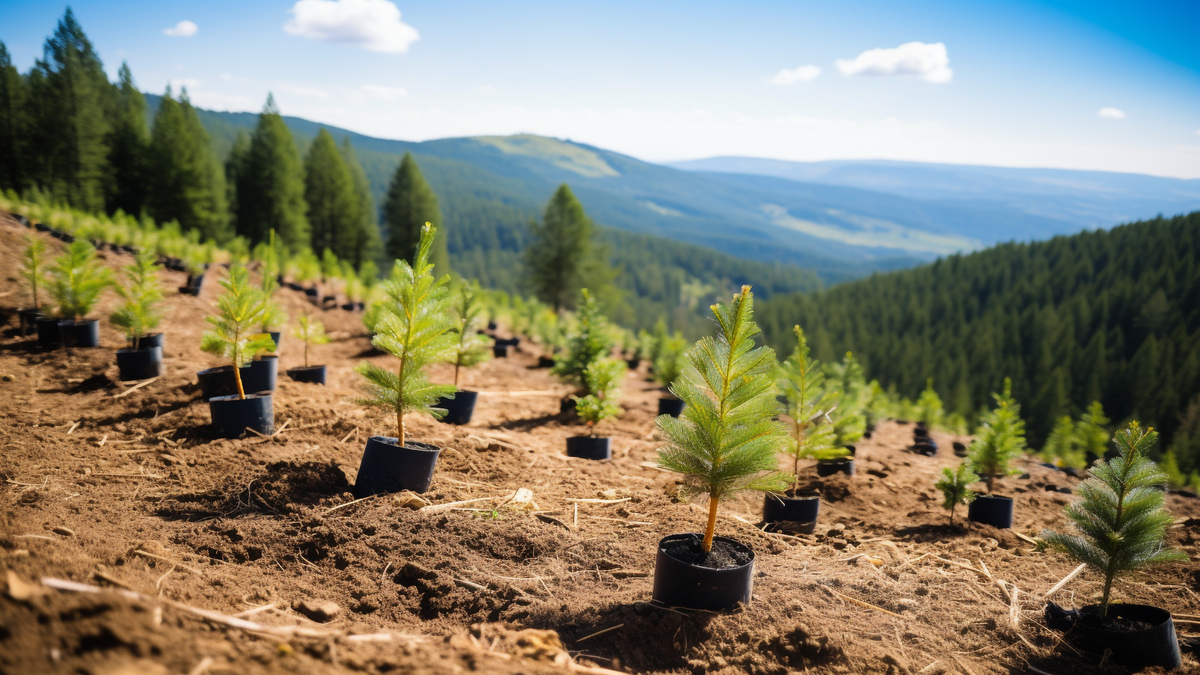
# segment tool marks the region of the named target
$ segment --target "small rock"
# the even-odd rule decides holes
[[[1072,494],[1073,492],[1071,488],[1066,487],[1062,487],[1057,491],[1063,494]]]
[[[333,620],[338,614],[341,608],[335,603],[331,601],[318,601],[306,599],[297,602],[293,604],[293,609],[303,614],[313,620],[322,623],[326,623]]]

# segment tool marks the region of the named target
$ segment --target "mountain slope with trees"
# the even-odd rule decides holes
[[[1200,425],[1180,418],[1185,409],[1200,410],[1200,212],[1168,219],[1162,218],[1030,244],[1009,243],[968,255],[955,255],[916,269],[880,274],[813,294],[780,296],[761,303],[759,318],[768,342],[780,349],[788,343],[793,325],[800,324],[810,337],[815,356],[826,363],[851,350],[871,376],[905,396],[916,398],[930,376],[948,411],[972,417],[1006,377],[1012,378],[1013,392],[1028,419],[1031,444],[1041,446],[1063,415],[1076,416],[1097,399],[1114,422],[1136,419],[1162,430],[1168,442],[1183,422],[1188,430]],[[1199,447],[1176,457],[1185,473],[1200,469]]]

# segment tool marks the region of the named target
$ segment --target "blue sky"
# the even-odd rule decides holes
[[[271,90],[284,112],[381,137],[418,140],[451,136],[529,132],[579,140],[655,162],[731,154],[801,160],[880,158],[993,165],[1101,169],[1200,178],[1200,3],[1194,2],[783,2],[424,2],[364,0],[153,2],[141,0],[84,0],[71,5],[112,74],[127,59],[142,90],[159,93],[170,83],[187,87],[194,103],[212,109],[257,111]],[[66,4],[0,0],[0,36],[23,72],[31,65]]]

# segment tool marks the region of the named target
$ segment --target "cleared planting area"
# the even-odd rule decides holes
[[[677,476],[656,468],[655,414],[660,393],[642,368],[627,375],[620,417],[599,423],[614,442],[611,462],[566,458],[565,438],[583,433],[583,424],[559,411],[568,388],[536,366],[540,353],[530,344],[460,375],[480,396],[472,423],[458,428],[415,415],[406,420],[412,438],[443,447],[431,488],[422,498],[379,496],[354,503],[351,488],[367,436],[388,432],[395,420],[352,403],[363,381],[353,370],[362,360],[390,363],[368,343],[360,312],[317,311],[331,342],[310,347],[309,361],[328,365],[327,387],[280,379],[275,394],[275,435],[214,440],[194,373],[221,363],[198,348],[220,286],[207,282],[197,297],[169,293],[164,305],[164,375],[136,389],[119,383],[112,353],[124,340],[105,320],[101,324],[101,348],[39,352],[8,323],[0,332],[0,561],[7,572],[6,591],[0,598],[0,673],[382,673],[747,672],[942,673],[1101,672],[1044,625],[1045,594],[1076,567],[1060,555],[1036,550],[1030,539],[1046,528],[1068,529],[1063,510],[1081,480],[1023,458],[1025,475],[997,478],[997,491],[1016,500],[1014,529],[950,526],[935,484],[958,437],[932,431],[942,454],[930,457],[908,451],[913,425],[887,421],[857,447],[857,475],[817,479],[811,460],[800,466],[803,486],[822,490],[821,516],[813,535],[769,534],[760,530],[761,496],[723,503],[717,532],[751,545],[757,555],[753,602],[730,614],[651,606],[654,547],[664,535],[702,530],[708,509],[676,500]],[[1171,609],[1182,637],[1200,632],[1199,499],[1171,493],[1166,506],[1176,520],[1168,539],[1194,558],[1117,581],[1114,597]],[[0,216],[0,307],[15,308],[17,261],[25,228]],[[1084,571],[1049,597],[1066,606],[1095,603],[1101,594],[1101,577]],[[284,333],[279,371],[303,365],[303,346]],[[303,314],[304,294],[284,289],[277,296],[291,317]],[[43,577],[85,585],[100,591],[64,590],[37,585]],[[113,270],[132,263],[132,255],[99,253]],[[162,271],[166,288],[183,286],[186,274]],[[433,367],[434,381],[452,382],[452,365]],[[108,294],[95,314],[107,317],[119,300]],[[1194,655],[1185,653],[1185,667],[1198,668]]]

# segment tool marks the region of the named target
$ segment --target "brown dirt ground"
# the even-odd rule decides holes
[[[8,593],[0,598],[0,673],[319,673],[600,672],[727,673],[852,672],[920,674],[1025,672],[1028,666],[1054,674],[1102,672],[1043,626],[1044,593],[1075,566],[1017,537],[1064,525],[1063,508],[1072,496],[1043,490],[1047,484],[1074,488],[1079,481],[1028,461],[1028,477],[1002,480],[1002,492],[1017,499],[1014,530],[950,527],[932,484],[941,467],[956,461],[946,449],[934,459],[905,452],[912,426],[888,421],[859,446],[857,477],[825,479],[820,523],[814,536],[769,535],[757,528],[762,497],[737,500],[724,507],[719,531],[751,545],[758,554],[753,603],[730,614],[666,609],[650,605],[655,544],[664,535],[701,529],[705,510],[675,499],[676,476],[654,468],[656,390],[637,372],[626,381],[623,416],[603,425],[614,440],[614,460],[600,463],[564,457],[564,439],[582,428],[557,413],[566,388],[535,367],[537,353],[525,345],[512,358],[489,362],[468,374],[467,386],[482,392],[472,424],[461,428],[413,417],[412,437],[444,447],[428,500],[435,504],[494,497],[445,511],[415,511],[389,496],[346,506],[366,436],[391,432],[387,417],[355,406],[358,361],[390,359],[371,352],[358,315],[336,309],[320,313],[334,341],[314,349],[313,362],[329,365],[329,387],[293,383],[281,374],[275,397],[276,424],[289,426],[273,438],[212,439],[194,373],[217,363],[196,346],[220,288],[210,275],[199,298],[168,293],[166,375],[122,398],[112,351],[122,343],[115,329],[102,324],[102,349],[38,352],[8,324],[0,327],[0,564],[8,573]],[[1120,581],[1118,598],[1200,615],[1199,500],[1171,494],[1167,505],[1179,521],[1170,534],[1194,559]],[[12,310],[25,302],[15,277],[23,227],[0,215],[0,307]],[[1060,604],[1094,603],[1101,584],[1087,571],[1054,596]],[[292,608],[304,600],[335,602],[342,611],[322,625]],[[35,584],[43,576],[99,586],[97,594],[48,590]],[[187,608],[239,615],[260,625],[230,627]],[[534,504],[490,509],[519,488],[532,490]],[[281,370],[301,363],[295,338],[283,338]],[[293,317],[304,311],[299,293],[281,292]],[[164,273],[169,288],[183,284],[183,274]],[[109,295],[96,315],[105,317],[116,301]],[[578,503],[570,499],[627,500],[615,503]],[[130,258],[107,252],[114,268]],[[934,432],[944,449],[955,438]]]

